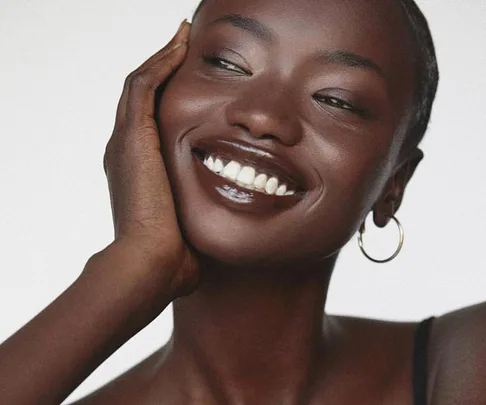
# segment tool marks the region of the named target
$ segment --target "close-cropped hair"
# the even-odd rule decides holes
[[[427,20],[422,12],[414,0],[397,0],[401,6],[405,16],[414,41],[416,74],[416,82],[414,108],[413,114],[409,125],[408,134],[405,144],[405,148],[409,149],[417,146],[423,138],[429,123],[433,104],[437,90],[439,78],[439,72],[434,43]]]
[[[439,79],[439,72],[434,43],[432,37],[427,19],[422,12],[414,0],[396,0],[400,5],[405,17],[412,39],[414,47],[414,55],[416,84],[415,83],[413,108],[411,118],[408,124],[407,133],[402,149],[403,151],[411,150],[419,145],[424,136],[430,121],[433,103],[436,95]],[[193,21],[207,0],[201,0],[196,9],[191,20]]]

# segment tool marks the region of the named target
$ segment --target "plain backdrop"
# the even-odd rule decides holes
[[[107,0],[0,0],[0,342],[5,339],[41,310],[76,279],[89,257],[112,241],[111,211],[102,162],[104,148],[112,129],[115,110],[125,76],[170,39],[183,18],[190,17],[196,5],[196,0],[119,0],[115,2]],[[361,256],[355,237],[343,251],[333,278],[327,307],[329,312],[395,320],[418,320],[486,300],[486,267],[484,263],[486,232],[486,197],[484,177],[486,173],[486,116],[485,112],[486,76],[486,0],[419,0],[434,34],[441,73],[441,81],[429,131],[422,145],[426,156],[409,187],[398,215],[405,229],[405,245],[399,257],[388,265],[373,264]],[[160,317],[117,352],[74,392],[71,399],[85,394],[149,354],[169,338],[172,325],[170,307]],[[369,246],[377,256],[385,256],[394,250],[397,230],[391,225],[384,230],[369,232]]]

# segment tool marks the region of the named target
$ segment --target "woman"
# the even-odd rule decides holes
[[[0,347],[0,404],[58,404],[107,357],[174,302],[174,333],[168,344],[122,376],[77,404],[448,404],[481,403],[486,308],[482,304],[423,323],[392,323],[327,315],[323,310],[331,275],[340,248],[360,229],[370,211],[378,228],[394,219],[408,182],[422,157],[418,144],[426,128],[437,82],[434,52],[425,24],[409,1],[264,0],[206,1],[199,9],[192,26],[184,22],[173,40],[128,77],[119,103],[114,132],[108,144],[104,162],[110,187],[115,231],[115,241],[91,257],[79,278],[50,306]]]

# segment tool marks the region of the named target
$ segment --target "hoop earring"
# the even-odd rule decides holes
[[[364,223],[359,231],[358,242],[359,246],[362,252],[365,256],[367,258],[373,262],[378,263],[386,263],[391,261],[397,257],[401,250],[403,245],[404,239],[404,232],[403,228],[401,224],[395,216],[390,217],[396,224],[398,228],[399,232],[399,243],[397,248],[393,255],[386,259],[376,259],[372,257],[365,251],[363,241],[363,235],[365,231]]]

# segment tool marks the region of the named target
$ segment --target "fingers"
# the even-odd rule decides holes
[[[128,86],[127,113],[125,118],[132,122],[141,122],[144,117],[148,117],[153,118],[154,110],[154,102],[156,90],[182,62],[186,53],[187,43],[180,43],[166,54],[160,57],[160,59],[152,61],[149,66],[133,75]]]
[[[149,66],[155,61],[166,54],[170,52],[175,48],[181,43],[187,42],[188,38],[188,35],[190,31],[191,24],[184,20],[180,25],[177,31],[173,37],[166,46],[165,46],[152,56],[139,67],[136,71],[140,71]]]
[[[182,62],[186,54],[190,29],[191,25],[184,20],[178,31],[169,43],[146,61],[137,69],[127,77],[117,110],[115,128],[119,128],[123,126],[128,122],[130,125],[140,123],[146,118],[153,118],[154,111],[154,105],[156,90]]]

